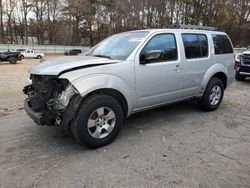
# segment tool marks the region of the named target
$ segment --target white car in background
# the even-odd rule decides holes
[[[17,49],[16,51],[20,52],[21,53],[20,58],[22,59],[27,58],[31,58],[42,59],[44,57],[44,53],[40,53],[33,51],[35,50],[25,49]]]

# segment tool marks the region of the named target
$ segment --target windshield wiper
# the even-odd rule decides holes
[[[110,56],[104,55],[92,55],[95,57],[99,57],[103,58],[112,59]]]

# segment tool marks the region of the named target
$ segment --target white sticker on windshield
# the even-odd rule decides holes
[[[140,42],[144,39],[142,38],[132,38],[128,41],[131,42]]]

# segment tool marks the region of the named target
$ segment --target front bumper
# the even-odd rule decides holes
[[[27,114],[30,118],[34,120],[37,125],[45,125],[46,123],[45,119],[44,121],[43,113],[35,112],[34,112],[30,106],[29,101],[29,99],[25,99],[24,104],[24,108]]]
[[[236,70],[236,73],[239,75],[246,76],[250,76],[250,66],[239,65]]]

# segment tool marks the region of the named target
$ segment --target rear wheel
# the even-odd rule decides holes
[[[247,78],[246,77],[241,75],[237,73],[236,72],[235,79],[238,81],[243,81]]]
[[[20,57],[21,60],[25,58],[24,57],[22,54]]]
[[[10,64],[16,64],[17,62],[16,58],[9,58],[9,60],[8,60]]]
[[[88,147],[93,148],[101,147],[110,143],[116,138],[120,131],[121,127],[123,123],[123,111],[121,106],[119,102],[114,98],[110,96],[106,95],[93,95],[84,100],[84,101],[80,106],[80,108],[75,120],[71,127],[72,133],[79,143],[83,144]]]
[[[42,57],[43,56],[39,55],[38,54],[37,59],[41,59]]]
[[[206,111],[213,111],[217,109],[220,105],[223,99],[224,93],[224,85],[222,81],[220,79],[216,78],[212,78],[208,84],[206,89],[201,99],[200,104],[201,108]]]

